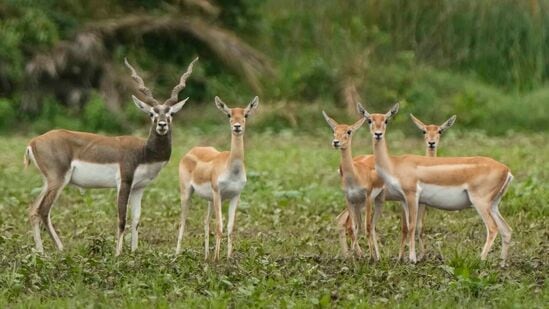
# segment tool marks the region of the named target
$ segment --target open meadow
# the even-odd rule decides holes
[[[220,149],[228,149],[229,131],[225,126],[212,128],[207,134],[199,128],[175,129],[172,159],[154,182],[146,189],[143,201],[138,252],[130,253],[128,232],[122,256],[114,258],[116,222],[115,190],[105,189],[81,191],[73,187],[67,187],[52,211],[52,219],[66,248],[64,252],[57,252],[46,232],[42,232],[46,253],[45,257],[35,252],[27,214],[28,205],[40,193],[41,179],[34,166],[24,172],[22,161],[24,149],[30,137],[2,137],[0,147],[0,307],[7,307],[110,307],[114,306],[135,307],[150,305],[161,307],[185,306],[212,307],[310,307],[357,306],[387,307],[436,306],[448,307],[543,308],[549,303],[548,272],[549,162],[549,137],[545,134],[510,133],[505,136],[491,137],[472,131],[450,130],[443,139],[439,156],[487,155],[507,164],[516,176],[499,209],[514,231],[508,268],[499,268],[501,240],[498,236],[487,262],[481,262],[479,256],[485,237],[484,225],[474,209],[456,212],[428,209],[425,227],[428,254],[424,260],[415,265],[397,261],[400,205],[386,202],[378,227],[382,258],[377,264],[366,259],[342,259],[339,254],[335,217],[345,206],[337,171],[340,153],[330,147],[331,133],[327,125],[310,134],[291,131],[255,133],[253,121],[246,136],[246,158],[248,179],[237,214],[235,254],[232,260],[226,260],[226,238],[222,244],[222,257],[219,262],[203,261],[203,220],[206,202],[194,197],[181,255],[174,254],[180,212],[177,173],[178,158],[194,145],[213,145]],[[418,136],[411,139],[396,129],[387,135],[391,154],[423,153],[423,142]],[[369,133],[363,127],[354,137],[353,155],[372,153]],[[367,250],[367,244],[363,236],[360,245]]]

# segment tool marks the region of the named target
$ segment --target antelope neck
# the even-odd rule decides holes
[[[231,135],[231,146],[229,158],[229,162],[234,162],[238,160],[242,162],[244,161],[244,149],[243,134],[238,135],[232,134]]]
[[[345,149],[341,149],[341,172],[344,177],[348,177],[352,176],[354,179],[355,175],[355,167],[354,169],[352,154],[351,149],[351,145],[349,142],[347,147]]]
[[[437,157],[437,148],[431,148],[427,147],[426,152],[426,156],[429,157]]]
[[[144,159],[145,163],[159,162],[168,161],[171,155],[171,129],[164,135],[159,135],[156,131],[154,125],[152,125],[149,134],[144,150]]]
[[[373,139],[373,146],[376,166],[378,166],[382,168],[388,172],[392,173],[392,165],[388,152],[387,146],[385,141],[385,137],[380,140],[377,140]]]

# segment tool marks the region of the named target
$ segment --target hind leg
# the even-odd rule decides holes
[[[474,207],[477,211],[481,217],[486,227],[486,240],[483,248],[481,254],[481,260],[486,260],[488,254],[490,250],[497,235],[497,225],[492,215],[491,210],[491,203],[480,198],[470,197]]]
[[[47,182],[44,180],[44,185],[42,191],[33,204],[29,212],[29,217],[31,224],[36,250],[41,253],[45,252],[44,251],[40,231],[40,227],[41,219],[38,210],[48,190]]]
[[[211,215],[213,207],[213,206],[212,202],[208,202],[208,204],[206,212],[204,219],[204,234],[205,232],[204,249],[205,255],[204,259],[207,260],[209,252],[209,245],[210,227]]]
[[[512,230],[501,215],[498,208],[498,204],[494,203],[491,210],[492,215],[497,225],[498,229],[502,236],[502,249],[501,253],[502,265],[505,265],[506,259],[508,255],[509,246],[511,242],[511,238]]]
[[[176,254],[179,254],[181,251],[181,242],[183,238],[188,211],[191,201],[192,191],[192,187],[188,184],[182,183],[180,187],[181,208],[180,227],[178,234],[178,237],[176,247]]]
[[[50,212],[53,205],[70,179],[70,173],[68,173],[62,177],[55,177],[51,176],[47,178],[45,187],[43,191],[43,195],[41,194],[42,199],[37,200],[37,207],[33,209],[31,217],[35,217],[38,215],[56,246],[59,251],[63,251],[63,245],[51,221]],[[41,240],[37,239],[40,243],[36,242],[37,248],[40,252],[44,252],[39,250],[38,246],[41,245]],[[37,240],[36,235],[36,225],[34,225],[35,233],[35,241]],[[38,237],[39,239],[39,232]]]

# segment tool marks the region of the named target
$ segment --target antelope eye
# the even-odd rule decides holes
[[[367,120],[369,125],[370,124],[372,123],[372,120],[368,118]]]
[[[347,132],[348,135],[351,135],[352,133],[351,129],[350,131],[349,129]]]
[[[442,130],[439,130],[438,133],[441,134],[442,134]]]
[[[246,114],[244,116],[245,118],[249,118],[247,117],[250,115]]]
[[[385,119],[384,123],[387,124],[388,124],[388,119]]]
[[[231,118],[231,115],[229,114],[226,115],[228,116],[226,117]]]
[[[423,130],[422,132],[425,136],[426,133],[427,132]]]
[[[152,118],[154,115],[152,112],[148,114],[150,115],[149,116]]]

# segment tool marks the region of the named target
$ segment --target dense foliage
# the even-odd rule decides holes
[[[304,110],[317,111],[321,108],[335,110],[350,104],[345,97],[345,89],[352,85],[367,105],[379,108],[397,99],[403,101],[404,111],[415,113],[433,121],[441,121],[451,114],[458,114],[458,124],[496,134],[512,131],[536,131],[549,129],[547,102],[549,98],[549,2],[545,0],[430,1],[426,0],[402,1],[373,0],[367,1],[254,1],[250,0],[230,1],[184,0],[147,1],[105,0],[95,1],[8,0],[0,3],[0,119],[2,132],[14,127],[13,123],[32,123],[31,130],[40,132],[55,127],[91,130],[127,131],[135,127],[132,107],[126,107],[131,89],[121,60],[126,56],[135,62],[159,96],[167,94],[178,75],[195,54],[202,57],[184,94],[191,97],[193,104],[210,101],[215,94],[226,98],[230,102],[243,102],[255,94],[260,94],[263,101],[270,103],[270,115],[263,126],[277,130],[284,127],[314,129],[321,117],[288,114]],[[216,46],[218,28],[228,35],[219,38],[239,37],[238,41]],[[48,76],[61,59],[68,59],[67,68],[56,76]],[[99,39],[85,37],[93,48],[86,50],[80,35],[99,32]],[[189,25],[174,25],[167,29],[163,18],[171,18],[175,21],[194,21]],[[239,51],[230,55],[228,46],[236,47]],[[248,58],[256,49],[266,56],[258,55]],[[84,108],[85,104],[96,104],[90,109]],[[202,33],[212,34],[203,38]]]

